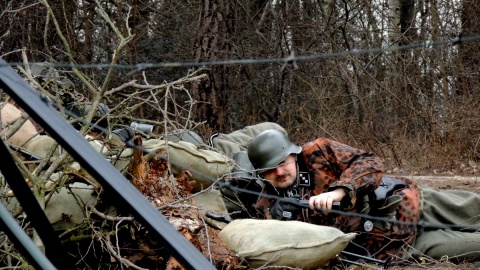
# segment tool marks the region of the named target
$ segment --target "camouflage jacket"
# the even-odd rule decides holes
[[[303,209],[301,214],[296,217],[299,220],[315,224],[335,227],[346,233],[351,232],[356,232],[357,236],[354,241],[368,249],[375,258],[384,260],[389,258],[395,261],[405,257],[405,246],[412,243],[415,237],[416,226],[410,226],[417,223],[419,219],[420,193],[417,183],[407,178],[397,178],[405,183],[405,188],[397,190],[395,194],[401,195],[402,199],[393,214],[398,222],[391,223],[381,229],[375,227],[368,232],[364,229],[365,219],[352,213],[361,213],[365,203],[365,196],[374,191],[382,181],[383,171],[383,164],[377,155],[332,140],[320,138],[312,142],[305,144],[298,160],[300,171],[307,170],[311,179],[308,186],[295,186],[302,198],[308,200],[309,197],[338,188],[343,188],[348,194],[341,203],[344,214],[332,213],[328,214],[308,209]],[[260,218],[272,218],[268,210],[275,205],[276,200],[271,198],[259,197],[256,208]],[[262,192],[269,195],[287,196],[287,191],[276,189],[267,183]]]

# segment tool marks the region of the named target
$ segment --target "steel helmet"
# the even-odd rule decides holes
[[[293,153],[298,154],[301,152],[302,148],[290,142],[287,136],[281,131],[274,129],[267,129],[253,138],[248,147],[248,156],[251,162],[256,169],[258,173],[262,173],[270,169],[275,167],[288,157],[287,156]]]

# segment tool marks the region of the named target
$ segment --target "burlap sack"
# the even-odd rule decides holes
[[[65,230],[70,229],[84,221],[86,213],[85,207],[88,205],[91,206],[96,204],[98,199],[93,187],[89,185],[81,183],[74,183],[70,185],[69,189],[63,187],[53,195],[46,206],[45,213],[55,230]]]
[[[47,135],[37,135],[31,139],[25,144],[24,148],[28,151],[42,158],[44,158],[49,151],[56,145],[56,141],[54,139]],[[57,145],[57,149],[55,150],[54,157],[59,156],[61,147]]]
[[[246,151],[250,142],[255,136],[264,131],[268,129],[276,129],[286,134],[287,134],[284,128],[279,125],[275,123],[269,122],[265,122],[254,125],[248,126],[240,130],[237,130],[231,133],[227,134],[220,133],[214,138],[212,142],[213,146],[229,157],[233,157],[234,154],[240,151]]]
[[[227,223],[217,219],[210,218],[207,213],[211,213],[216,216],[220,216],[227,220],[231,219],[229,215],[226,207],[221,195],[220,191],[211,189],[204,192],[197,194],[193,199],[196,205],[200,207],[199,213],[205,221],[214,228],[221,229],[225,227]]]
[[[235,166],[235,162],[226,156],[217,152],[205,149],[199,148],[191,143],[183,141],[173,142],[169,141],[167,146],[166,141],[157,139],[152,139],[144,142],[143,146],[146,150],[155,151],[167,150],[169,163],[172,164],[172,170],[174,174],[178,174],[182,170],[188,170],[196,182],[193,192],[198,191],[208,187],[219,178],[231,172]],[[147,161],[151,157],[151,153],[146,156]]]
[[[256,268],[262,266],[277,266],[296,267],[304,269],[317,269],[326,265],[330,260],[334,258],[346,247],[349,242],[355,238],[355,233],[350,233],[346,234],[337,229],[332,227],[322,226],[296,221],[261,220],[249,219],[238,219],[230,223],[222,229],[219,235],[225,243],[238,257],[246,259],[252,267]]]
[[[63,187],[54,193],[48,202],[45,209],[45,214],[55,230],[61,231],[70,229],[82,223],[85,219],[87,209],[86,206],[93,206],[98,202],[97,194],[95,191],[93,186],[82,183],[74,183],[68,186],[70,188]],[[18,214],[21,209],[21,206],[16,197],[11,197],[5,203],[8,210],[14,214]]]
[[[26,150],[38,156],[43,158],[52,148],[56,143],[54,139],[47,135],[36,135],[27,142],[24,147]],[[107,153],[110,150],[102,142],[98,140],[94,140],[91,136],[87,135],[85,137],[88,141],[91,146],[100,153],[103,154]],[[61,153],[61,148],[62,147],[58,146],[54,153],[53,157],[58,157]]]

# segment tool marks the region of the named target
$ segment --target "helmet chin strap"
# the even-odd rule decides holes
[[[297,155],[295,155],[296,172],[296,181],[295,181],[298,187],[299,183],[299,179],[300,173],[299,175],[300,170],[299,169],[299,165],[297,161]]]

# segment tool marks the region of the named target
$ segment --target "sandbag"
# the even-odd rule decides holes
[[[92,206],[96,204],[98,199],[93,186],[81,183],[73,183],[68,188],[62,187],[54,194],[46,206],[45,213],[55,230],[65,230],[70,229],[84,221],[86,213],[85,206]]]
[[[28,151],[42,158],[44,158],[49,151],[56,145],[56,141],[54,139],[47,135],[37,135],[31,139],[25,144],[24,148]],[[55,151],[54,156],[54,157],[59,155],[60,153],[60,147],[59,145]]]
[[[214,228],[221,229],[225,227],[227,223],[220,220],[210,218],[207,213],[211,213],[216,216],[222,216],[225,222],[231,220],[231,219],[221,195],[220,191],[211,189],[204,192],[198,193],[193,199],[196,205],[200,207],[200,211],[199,209],[200,214],[205,221]]]
[[[234,154],[240,151],[246,151],[248,147],[249,142],[257,135],[262,132],[268,129],[276,129],[280,131],[285,134],[287,134],[284,128],[277,124],[272,122],[265,122],[254,125],[248,126],[240,130],[237,130],[231,133],[227,134],[220,133],[212,139],[211,144],[215,147],[220,150],[226,155],[232,158]]]
[[[35,136],[37,132],[35,127],[31,121],[27,120],[20,128],[20,129],[13,134],[7,141],[16,146],[21,147],[30,139]],[[22,112],[17,108],[13,105],[9,103],[4,104],[6,105],[0,105],[4,107],[2,107],[0,113],[1,122],[3,128],[8,124],[12,124],[17,118],[21,117]]]
[[[98,201],[97,194],[93,186],[82,183],[72,183],[68,188],[62,187],[53,193],[45,208],[45,214],[55,230],[60,231],[72,229],[73,227],[82,223],[85,219],[86,211],[85,206],[94,206]],[[19,213],[21,206],[16,197],[11,197],[6,201],[2,201],[6,206],[7,209],[12,213]]]
[[[167,145],[165,140],[152,139],[143,142],[143,148],[155,152],[163,150],[167,152],[169,162],[172,166],[172,170],[174,174],[178,174],[182,170],[188,170],[192,175],[192,177],[196,182],[193,192],[199,191],[208,187],[219,178],[231,172],[235,166],[235,162],[230,158],[220,153],[210,150],[200,148],[191,143],[184,141],[173,142],[169,141]],[[144,158],[148,159],[152,157],[152,154],[149,154]]]
[[[316,269],[325,266],[329,261],[337,256],[347,245],[351,241],[355,238],[356,234],[352,233],[346,234],[333,227],[321,226],[298,221],[259,220],[251,219],[238,219],[231,222],[220,231],[219,235],[224,242],[231,251],[235,252],[237,256],[248,261],[251,267],[272,266],[296,267],[304,269]]]
[[[24,147],[26,150],[42,158],[46,156],[46,155],[52,148],[56,143],[54,139],[47,135],[36,135],[27,142]],[[95,140],[92,136],[86,134],[85,138],[94,149],[102,154],[108,153],[109,149],[103,142],[99,140]],[[59,145],[54,153],[53,157],[59,156],[61,152],[61,148]]]

